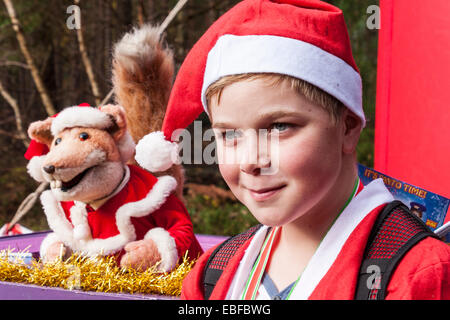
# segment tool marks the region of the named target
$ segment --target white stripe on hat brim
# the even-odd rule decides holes
[[[253,35],[239,36],[227,34],[220,37],[208,55],[202,86],[202,104],[207,113],[206,89],[212,84],[224,76],[249,73],[275,73],[287,75],[306,81],[328,93],[340,101],[360,118],[365,127],[365,118],[362,103],[362,81],[359,73],[351,66],[340,58],[318,47],[303,41],[284,37],[268,35]]]
[[[53,121],[51,127],[51,131],[54,137],[60,132],[66,128],[79,127],[83,127],[104,129],[109,127],[113,125],[111,118],[105,113],[96,108],[92,107],[83,107],[74,106],[65,109],[58,114]]]

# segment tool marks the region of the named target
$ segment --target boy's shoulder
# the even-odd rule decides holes
[[[392,276],[388,289],[387,299],[415,299],[450,299],[450,246],[442,241],[431,237],[427,237],[421,241],[408,251],[400,262]]]
[[[417,261],[422,261],[421,265],[422,264],[431,265],[443,263],[450,263],[450,245],[440,240],[430,237],[429,237],[418,243],[415,247],[414,246],[411,250],[404,258],[405,260],[409,254],[418,257],[423,257]],[[418,265],[417,269],[421,268]],[[426,258],[426,262],[423,258]]]
[[[203,279],[203,273],[206,266],[208,260],[210,256],[217,247],[212,247],[203,253],[196,262],[193,268],[187,275],[183,281],[181,295],[181,300],[204,300]]]

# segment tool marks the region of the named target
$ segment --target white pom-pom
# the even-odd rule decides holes
[[[145,169],[151,172],[159,172],[167,170],[174,164],[179,162],[178,155],[178,145],[165,139],[163,132],[159,131],[147,134],[139,141],[136,147],[136,153],[135,158],[138,164]]]
[[[42,155],[44,156],[33,156],[27,165],[27,171],[30,176],[34,179],[39,182],[43,182],[45,181],[42,170],[42,166],[45,159],[46,155]]]

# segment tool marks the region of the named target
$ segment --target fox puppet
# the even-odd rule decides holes
[[[182,200],[183,173],[180,166],[175,163],[174,157],[177,153],[177,146],[165,139],[160,129],[171,88],[174,69],[173,53],[163,43],[158,28],[147,25],[127,33],[115,46],[113,54],[113,84],[117,104],[110,104],[97,108],[84,104],[66,108],[54,116],[29,124],[28,133],[32,141],[25,157],[30,160],[27,166],[29,174],[37,181],[50,183],[50,190],[44,191],[40,198],[49,225],[52,231],[41,243],[40,256],[44,262],[75,253],[91,256],[98,255],[116,255],[121,266],[146,269],[155,265],[158,271],[168,271],[174,268],[179,260],[187,251],[190,258],[196,258],[203,251],[194,234],[191,220]],[[150,172],[164,172],[156,176]]]

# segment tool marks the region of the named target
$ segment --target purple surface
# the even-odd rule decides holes
[[[171,296],[136,294],[114,293],[93,292],[77,290],[66,290],[61,288],[45,287],[33,285],[7,282],[0,282],[0,300],[176,300],[179,298]]]
[[[40,245],[42,241],[45,237],[51,231],[44,231],[42,232],[38,232],[27,234],[10,236],[0,237],[0,250],[11,249],[15,249],[14,252],[25,250],[32,253],[37,258],[38,256]]]
[[[157,299],[160,300],[177,299],[176,297],[156,295],[130,294],[116,293],[91,292],[76,290],[67,290],[59,288],[44,287],[32,285],[0,281],[0,300],[93,300],[143,300],[141,299],[153,300]],[[40,245],[42,241],[49,231],[39,232],[14,236],[0,237],[0,250],[11,249],[15,248],[15,252],[25,250],[34,254],[32,256],[38,257]],[[227,237],[223,236],[203,235],[196,235],[200,244],[205,251],[226,239]]]
[[[196,234],[196,238],[197,238],[200,244],[204,251],[205,251],[214,246],[222,242],[229,237],[225,236],[220,236],[208,235]]]

